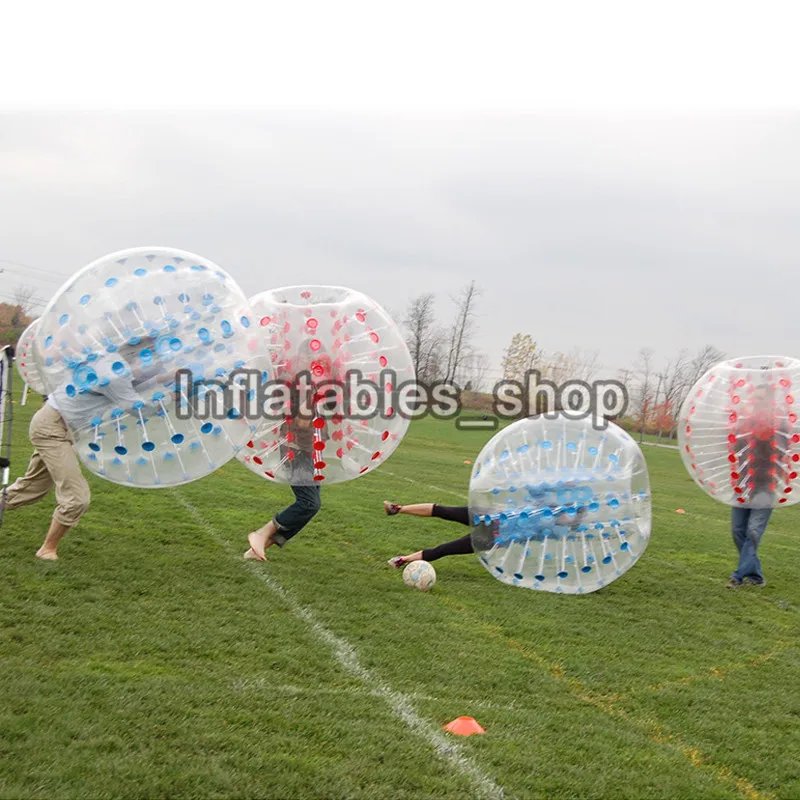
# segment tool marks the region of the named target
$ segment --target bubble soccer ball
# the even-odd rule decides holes
[[[32,389],[41,394],[46,394],[45,384],[39,371],[35,353],[36,332],[38,328],[39,320],[35,319],[22,333],[16,346],[15,359],[18,372],[23,381]]]
[[[800,500],[798,477],[800,462],[800,429],[795,392],[800,383],[800,360],[781,356],[754,356],[723,361],[712,368],[692,387],[679,413],[678,432],[681,455],[688,472],[699,486],[712,497],[728,505],[761,508],[795,504]]]
[[[436,584],[436,574],[435,570],[431,564],[422,560],[409,563],[404,569],[403,574],[403,581],[409,587],[418,589],[422,591],[429,591]]]
[[[201,478],[226,463],[249,438],[253,429],[236,411],[223,386],[232,371],[262,364],[260,332],[244,294],[228,274],[207,259],[174,248],[135,248],[107,255],[79,271],[54,296],[40,319],[36,335],[37,362],[46,389],[73,434],[80,459],[90,471],[113,482],[141,487],[174,486]]]
[[[498,432],[483,449],[474,464],[468,500],[473,523],[472,544],[481,562],[496,579],[513,585],[559,593],[576,594],[594,592],[622,575],[639,559],[648,545],[651,527],[651,505],[648,474],[643,454],[630,435],[611,422],[604,431],[594,427],[590,419],[572,420],[562,415],[522,419]]]
[[[392,454],[407,431],[409,419],[397,411],[395,398],[398,386],[415,378],[412,360],[398,327],[380,306],[365,295],[343,287],[299,286],[270,290],[250,299],[259,326],[265,333],[274,379],[273,389],[296,391],[296,403],[275,394],[274,412],[267,416],[238,458],[254,472],[273,481],[298,485],[328,484],[354,479],[376,468]]]

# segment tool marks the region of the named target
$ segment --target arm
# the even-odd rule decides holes
[[[116,357],[112,359],[103,359],[94,366],[98,381],[95,391],[103,395],[116,407],[126,410],[130,410],[134,404],[143,400],[139,393],[134,389],[132,373],[129,364],[122,358]]]

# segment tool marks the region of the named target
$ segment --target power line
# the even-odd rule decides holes
[[[25,302],[27,305],[42,306],[42,307],[47,305],[47,301],[40,300],[32,298]],[[17,298],[9,293],[0,292],[0,298],[11,302],[16,304]]]
[[[59,279],[63,282],[69,276],[59,272],[40,267],[38,267],[20,262],[0,258],[0,265],[9,265],[9,267],[21,267],[28,270],[32,270],[45,273]]]
[[[30,274],[17,267],[12,267],[0,264],[0,274],[8,274],[20,282],[35,281],[47,284],[51,286],[61,285],[64,281],[64,278],[58,279],[49,275]]]

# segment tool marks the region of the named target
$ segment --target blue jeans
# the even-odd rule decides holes
[[[772,512],[772,508],[743,508],[733,507],[732,512],[732,535],[739,554],[739,563],[731,578],[741,581],[746,578],[750,578],[760,583],[765,581],[757,551]]]
[[[321,493],[319,485],[292,485],[291,488],[295,496],[295,502],[275,516],[273,520],[278,530],[271,539],[281,547],[290,539],[302,530],[318,512],[321,506]]]

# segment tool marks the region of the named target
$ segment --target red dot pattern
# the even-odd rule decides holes
[[[330,302],[311,287],[293,293],[287,290],[281,299],[287,304],[282,306],[272,299],[260,308],[256,305],[256,316],[263,328],[269,326],[266,336],[274,345],[270,351],[272,378],[294,387],[295,375],[307,370],[317,387],[327,380],[343,380],[348,369],[355,369],[378,386],[379,403],[389,412],[380,426],[380,418],[357,421],[342,415],[331,416],[327,407],[324,416],[318,405],[330,396],[320,391],[311,395],[312,406],[317,413],[312,423],[313,433],[312,444],[314,481],[340,480],[343,466],[346,474],[359,474],[372,469],[392,452],[402,434],[397,416],[388,399],[394,395],[394,385],[414,375],[410,365],[406,366],[407,357],[398,351],[392,329],[386,325],[382,311],[366,305],[332,308],[321,305]],[[271,425],[266,433],[260,430],[257,441],[247,444],[251,469],[256,464],[254,456],[261,461],[261,474],[281,480],[288,465],[284,462],[294,460],[299,454],[300,441],[292,420],[288,417],[283,424]],[[380,371],[393,367],[397,370],[398,380],[381,380]],[[304,342],[312,357],[308,358],[298,346]]]
[[[755,447],[763,448],[766,442],[773,449],[769,459],[770,467],[758,467],[764,477],[769,476],[768,487],[772,493],[780,493],[775,502],[785,504],[795,488],[791,485],[800,473],[796,467],[800,460],[800,432],[790,430],[788,438],[782,438],[786,430],[778,425],[781,418],[792,426],[797,424],[797,414],[794,409],[796,397],[786,390],[791,389],[792,381],[786,373],[776,375],[772,373],[768,380],[775,393],[772,412],[767,411],[758,424],[751,422],[750,405],[752,393],[768,379],[765,375],[729,378],[728,384],[728,405],[724,412],[728,430],[723,441],[727,444],[726,462],[728,466],[731,502],[747,504],[757,484]],[[697,482],[713,496],[717,494],[716,481],[703,479],[704,470],[699,461],[706,462],[712,475],[718,476],[721,467],[718,456],[713,455],[713,417],[712,398],[706,400],[702,388],[695,387],[692,396],[699,398],[686,412],[685,423],[681,428],[687,467]],[[699,424],[696,419],[698,404],[703,404],[703,415]],[[700,448],[695,453],[693,440],[696,435]],[[712,374],[707,380],[711,383],[716,377]],[[695,420],[695,426],[688,424],[688,420]]]

